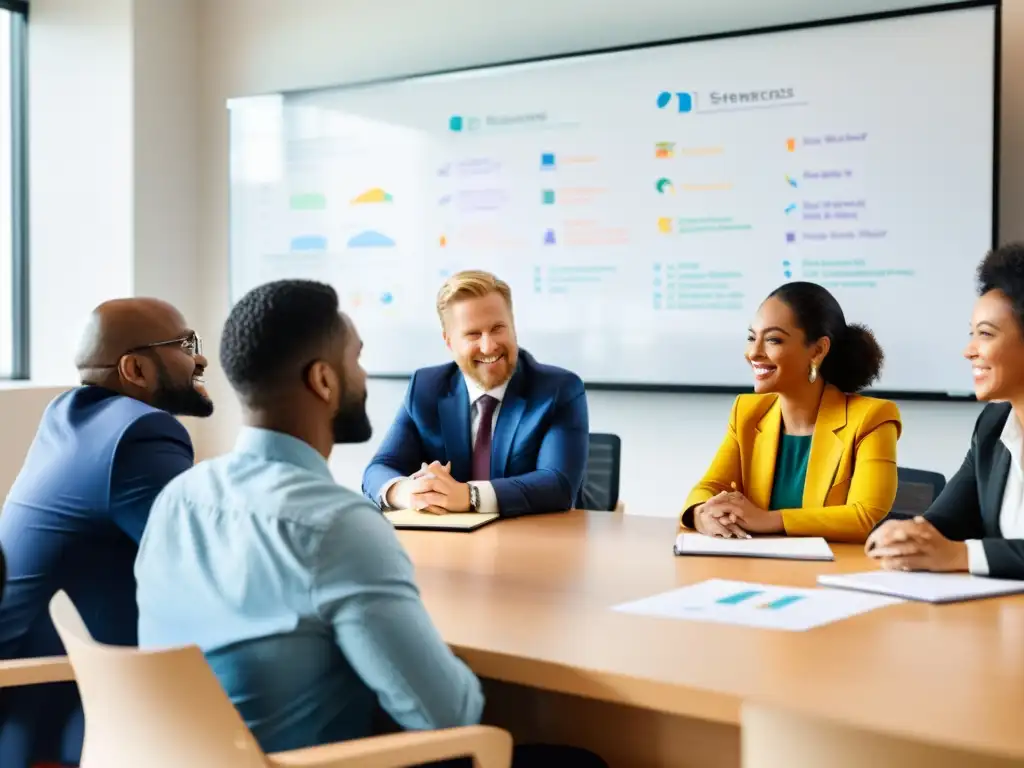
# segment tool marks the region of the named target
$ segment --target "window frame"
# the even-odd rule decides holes
[[[29,4],[27,0],[0,0],[0,8],[11,11],[10,28],[11,162],[11,249],[12,273],[11,277],[12,345],[12,357],[9,379],[14,380],[28,380],[30,375],[29,252],[27,94],[27,45]]]

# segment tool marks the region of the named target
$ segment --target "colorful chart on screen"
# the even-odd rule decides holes
[[[748,387],[752,377],[743,357],[748,324],[764,296],[784,282],[810,279],[834,292],[850,320],[873,329],[887,354],[879,389],[960,394],[971,390],[970,370],[960,357],[974,299],[974,269],[993,240],[995,10],[981,7],[580,56],[361,86],[231,100],[231,299],[266,280],[299,276],[331,282],[364,338],[364,364],[371,374],[403,374],[447,359],[433,300],[445,277],[466,267],[491,270],[512,284],[519,341],[540,360],[573,369],[590,383]]]

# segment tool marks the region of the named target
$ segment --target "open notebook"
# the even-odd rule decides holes
[[[441,515],[420,512],[415,510],[396,510],[383,513],[396,529],[411,530],[433,530],[455,532],[470,532],[478,529],[498,519],[499,514],[459,513],[452,513]]]
[[[748,539],[725,539],[684,532],[678,535],[673,550],[677,556],[723,556],[822,561],[834,561],[834,556],[826,541],[819,537],[755,537]]]

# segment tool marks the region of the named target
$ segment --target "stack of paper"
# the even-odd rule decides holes
[[[818,576],[818,583],[825,586],[893,596],[907,599],[932,603],[946,603],[1024,593],[1024,581],[1002,580],[963,574],[886,571],[880,570],[859,573]]]
[[[820,561],[833,561],[834,556],[826,541],[819,537],[756,537],[748,539],[734,539],[716,538],[695,533],[679,533],[673,550],[677,556],[725,556],[767,558]]]

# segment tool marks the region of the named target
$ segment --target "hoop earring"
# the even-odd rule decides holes
[[[818,366],[812,362],[810,369],[808,380],[812,384],[816,382],[818,375]]]

